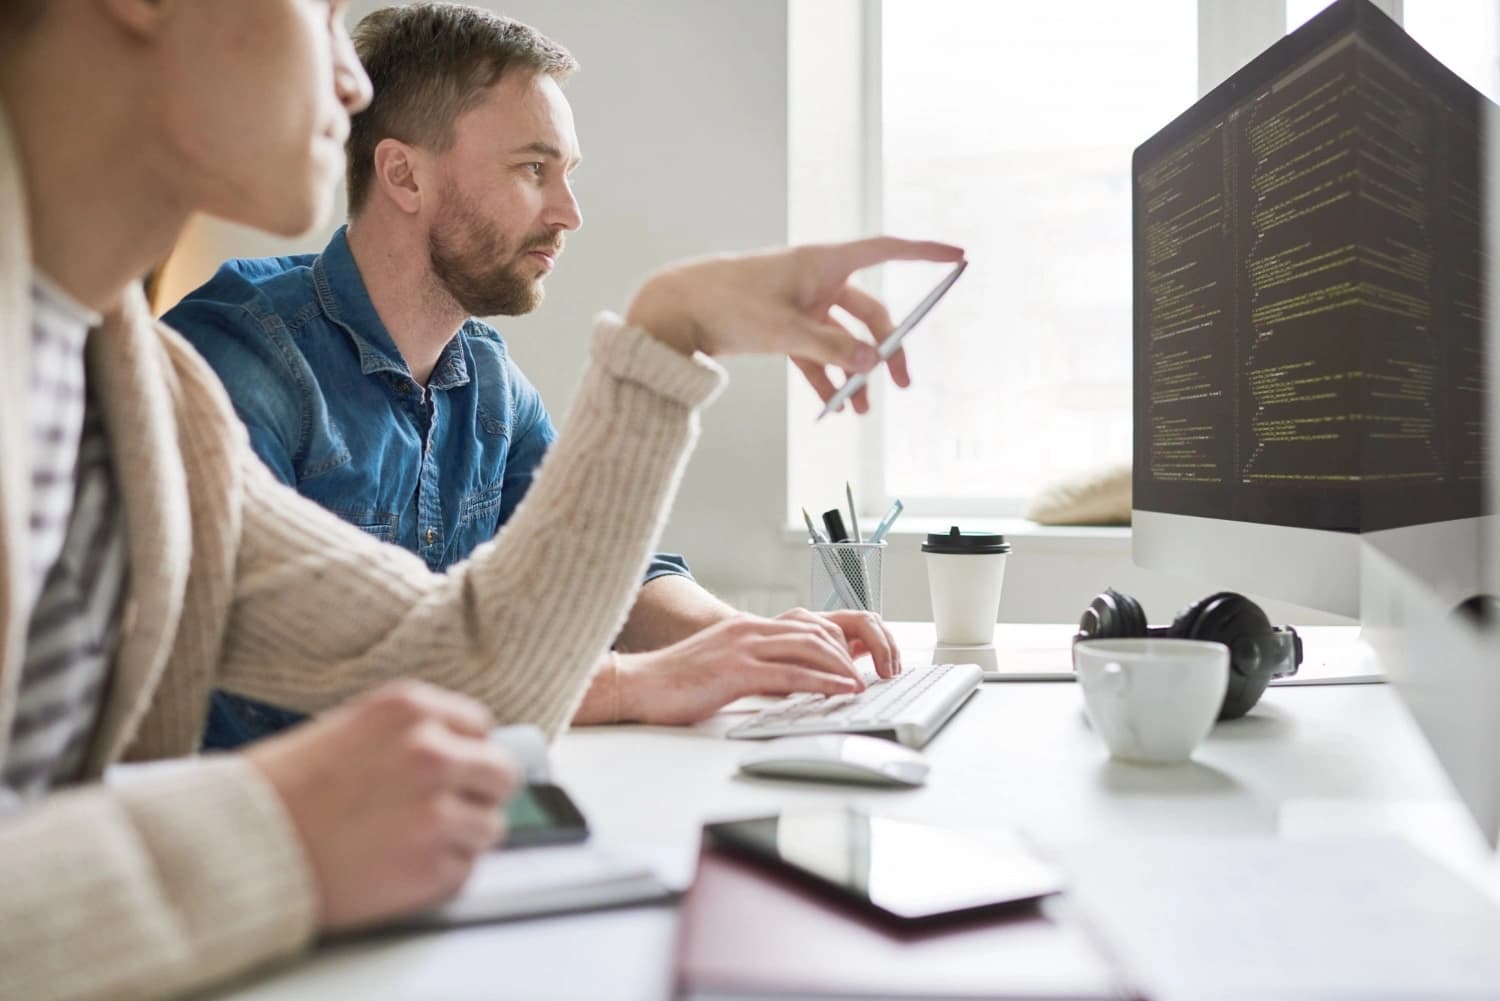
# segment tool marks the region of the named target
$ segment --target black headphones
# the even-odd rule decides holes
[[[1222,720],[1241,717],[1257,703],[1271,679],[1294,675],[1303,659],[1302,641],[1292,627],[1273,627],[1263,610],[1250,600],[1235,592],[1218,592],[1191,605],[1178,614],[1170,627],[1149,627],[1142,607],[1136,599],[1110,588],[1093,599],[1081,617],[1074,641],[1101,638],[1138,637],[1165,637],[1220,642],[1229,648],[1231,669],[1225,698],[1218,718]]]

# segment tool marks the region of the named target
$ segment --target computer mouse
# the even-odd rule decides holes
[[[740,770],[745,773],[760,776],[831,782],[883,785],[918,786],[925,784],[930,766],[921,753],[894,742],[869,736],[849,734],[816,734],[776,738],[758,746],[740,761]]]

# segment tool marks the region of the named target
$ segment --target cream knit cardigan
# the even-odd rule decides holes
[[[288,817],[258,772],[234,755],[216,756],[112,789],[96,781],[111,762],[191,755],[199,742],[211,689],[218,687],[312,712],[386,679],[410,675],[468,693],[489,705],[500,721],[532,720],[554,734],[565,726],[582,697],[593,665],[623,622],[697,433],[697,413],[725,381],[722,369],[702,357],[688,359],[606,315],[599,319],[575,408],[525,500],[502,534],[446,575],[432,575],[412,553],[374,540],[281,485],[262,467],[213,373],[182,339],[151,319],[138,286],[89,338],[87,372],[104,409],[127,524],[130,576],[120,648],[86,766],[88,783],[0,820],[0,999],[137,998],[180,993],[303,949],[315,934],[312,878]],[[27,622],[15,607],[28,559],[30,264],[23,180],[7,124],[0,113],[0,766],[14,715]]]

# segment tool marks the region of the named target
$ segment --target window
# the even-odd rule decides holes
[[[1378,5],[1400,23],[1413,38],[1449,68],[1493,101],[1500,100],[1500,3],[1495,0],[1380,0]],[[1328,5],[1331,0],[1286,0],[1286,31],[1294,30]]]
[[[885,491],[914,508],[1017,513],[1042,485],[1066,472],[1130,458],[1131,328],[1130,159],[1133,148],[1193,101],[1197,92],[1196,0],[1079,0],[994,4],[947,0],[884,0],[882,29],[882,229],[897,234],[931,234],[966,246],[974,264],[924,330],[906,342],[917,383],[910,392],[885,394],[880,462]],[[890,269],[882,292],[897,305],[919,300],[932,276],[912,268]]]
[[[1500,101],[1500,0],[1404,0],[1402,24],[1415,40],[1446,65],[1492,101]]]
[[[878,511],[899,495],[914,514],[1018,514],[1040,488],[1063,474],[1130,459],[1131,336],[1130,156],[1136,146],[1258,51],[1326,6],[1326,0],[1247,5],[1238,0],[1044,0],[990,3],[967,0],[867,0],[864,16],[879,20],[866,49],[866,140],[864,230],[941,238],[966,245],[974,265],[907,346],[916,385],[904,393],[881,392],[873,419],[861,423],[864,507]],[[1490,97],[1500,94],[1500,0],[1377,0],[1383,8],[1400,15],[1417,40]],[[886,270],[880,290],[898,318],[942,273],[906,265]]]

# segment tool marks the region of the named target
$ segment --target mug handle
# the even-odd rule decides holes
[[[1122,694],[1129,689],[1129,678],[1122,665],[1117,662],[1111,662],[1104,665],[1101,674],[1101,686],[1112,693]]]

